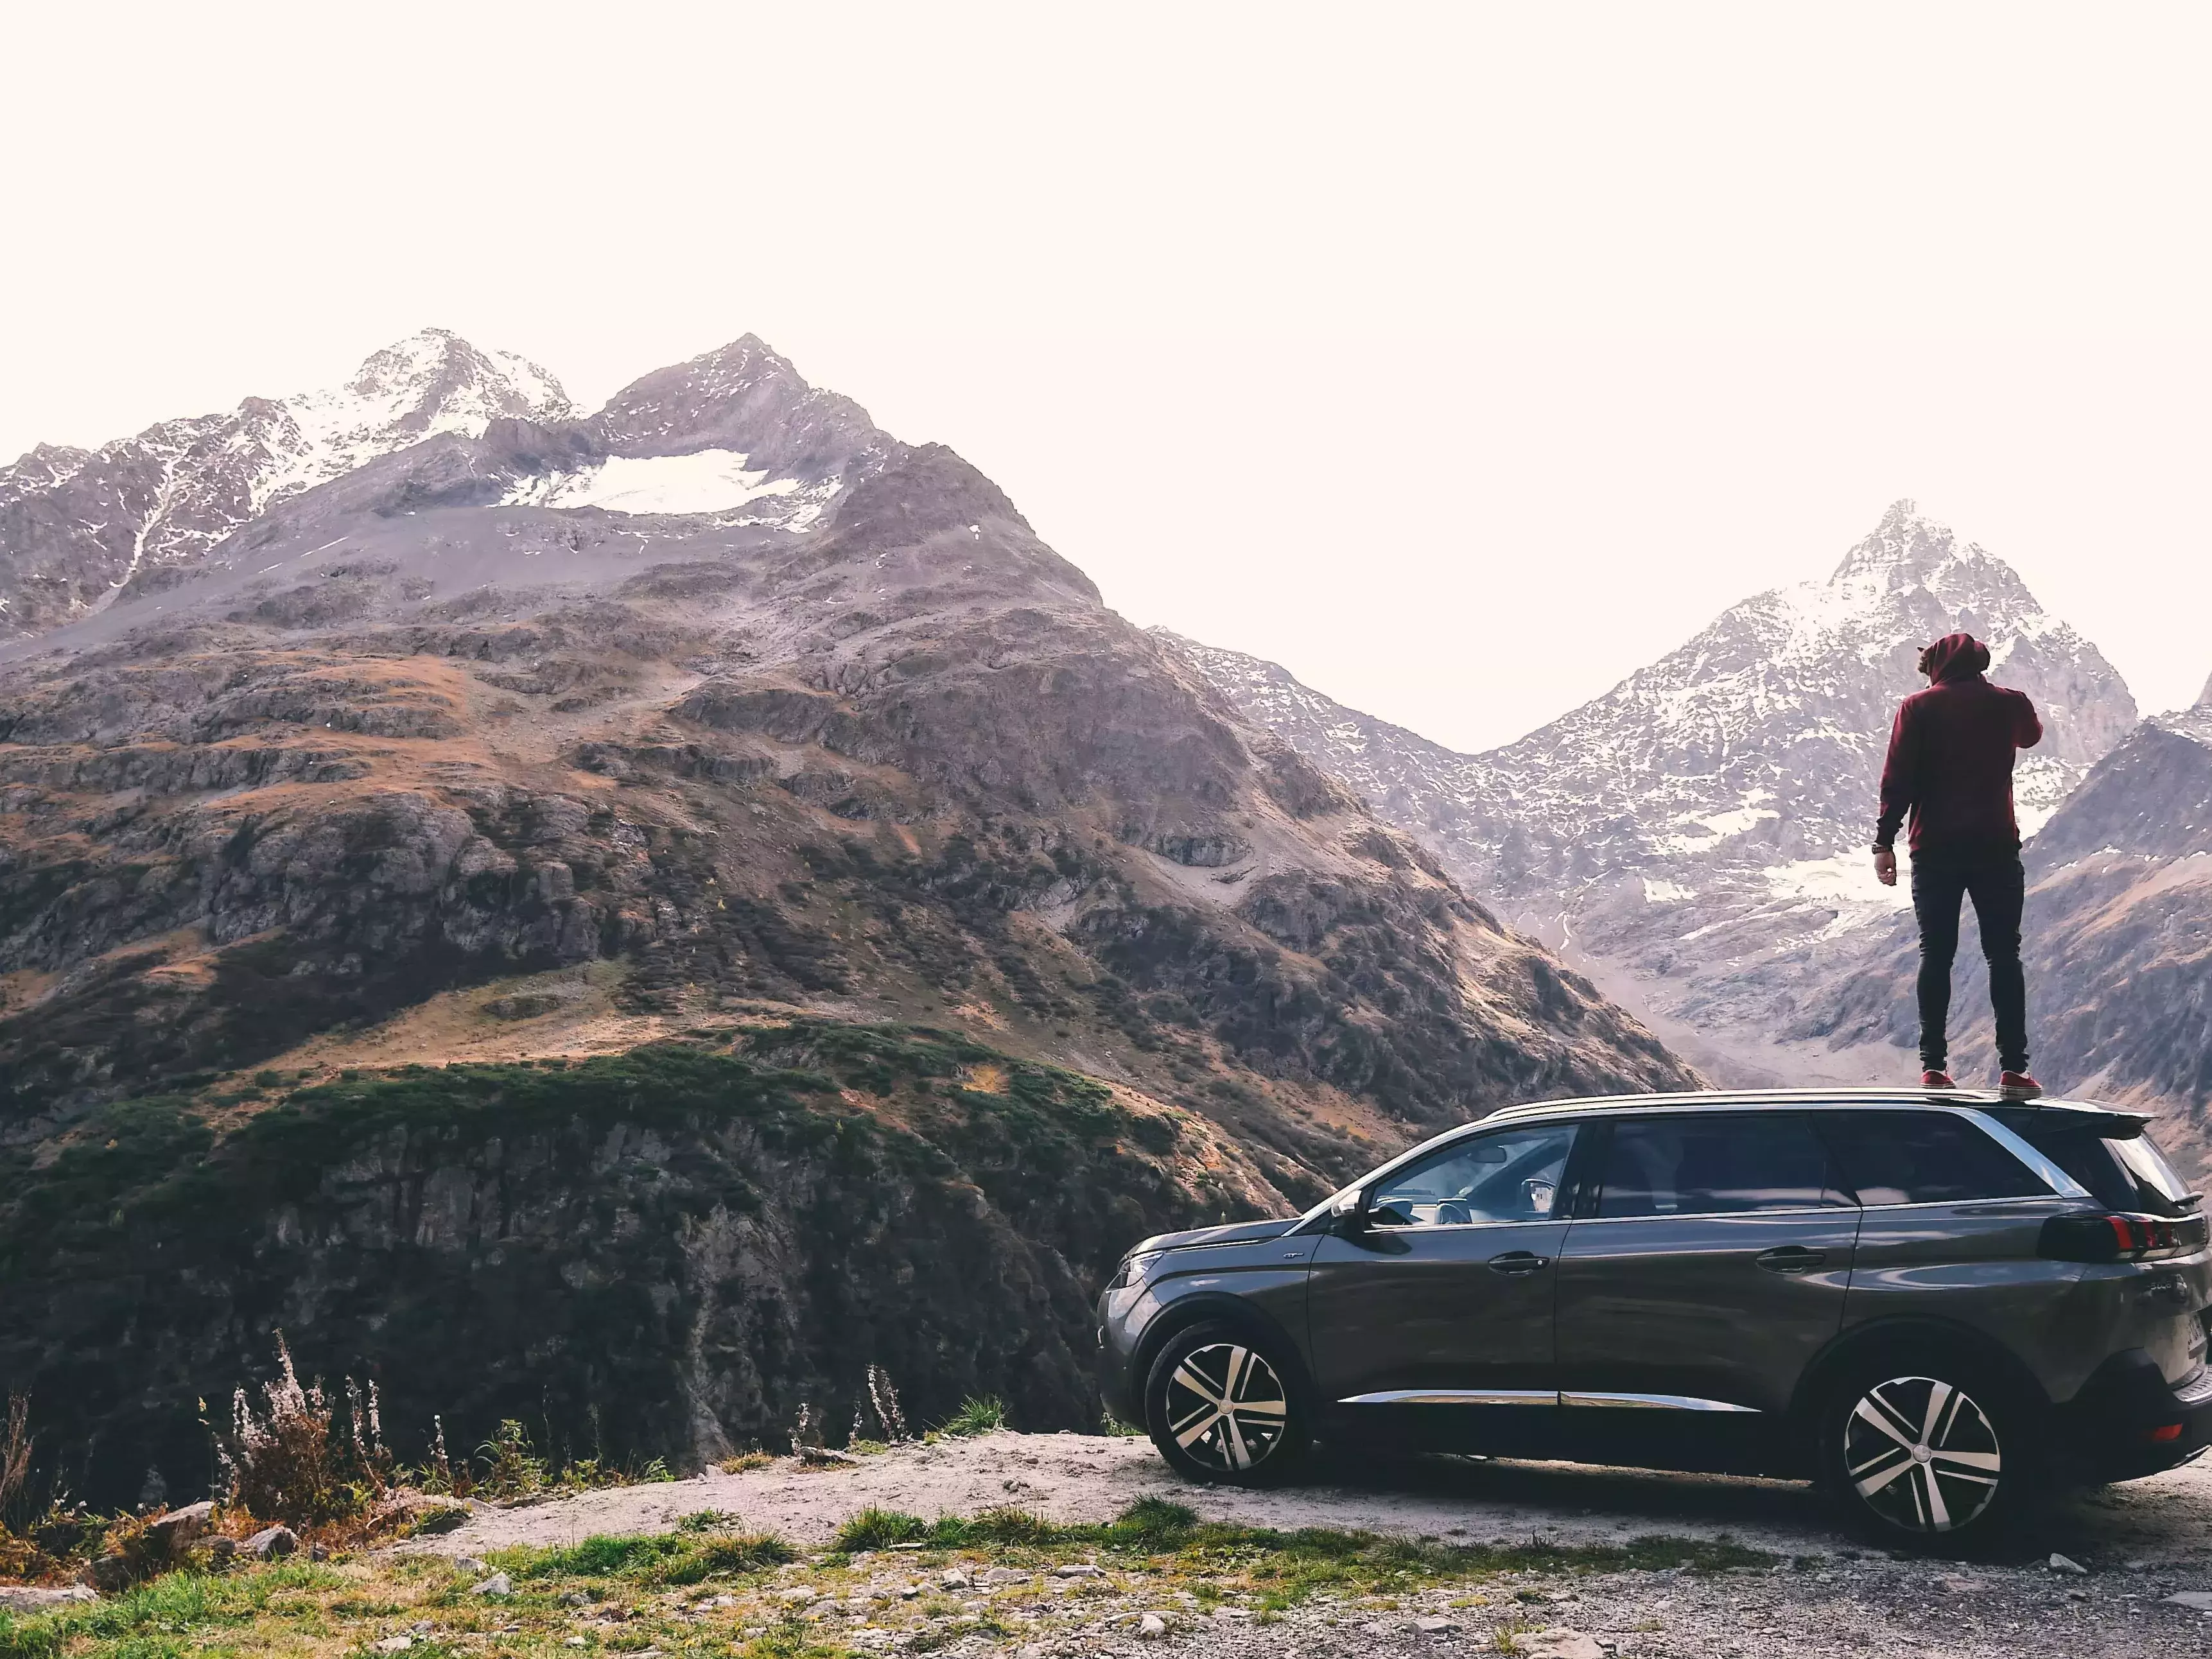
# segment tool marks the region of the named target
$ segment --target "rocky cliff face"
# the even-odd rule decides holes
[[[1243,712],[1358,790],[1387,818],[1425,840],[1472,890],[1492,895],[1510,920],[1578,953],[1676,1039],[1711,1045],[1692,1052],[1712,1070],[1758,1082],[1793,1063],[1767,1047],[1789,988],[1845,933],[1893,918],[1904,898],[1875,884],[1867,860],[1881,763],[1895,703],[1916,686],[1917,651],[1930,639],[1964,628],[1991,643],[1994,678],[2028,692],[2045,713],[2046,741],[2021,764],[2016,792],[2031,832],[2135,724],[2127,688],[2091,643],[2044,611],[2008,566],[1900,501],[1826,578],[1757,595],[1605,696],[1516,743],[1480,756],[1461,756],[1313,694],[1271,665],[1185,643],[1188,656]]]
[[[44,1443],[76,1492],[130,1497],[154,1468],[173,1492],[198,1490],[209,1458],[195,1404],[268,1372],[270,1328],[284,1328],[304,1370],[379,1382],[387,1436],[405,1458],[422,1458],[437,1413],[457,1454],[512,1417],[557,1453],[696,1464],[754,1443],[781,1445],[802,1406],[836,1435],[853,1419],[871,1364],[888,1370],[918,1425],[944,1420],[968,1395],[998,1394],[1024,1428],[1094,1430],[1102,1407],[1091,1376],[1091,1296],[1123,1248],[1152,1231],[1290,1209],[1246,1158],[1206,1121],[1061,1070],[1022,1062],[947,1032],[796,1020],[571,1064],[434,1066],[303,1090],[273,1087],[252,1106],[155,1097],[107,1109],[57,1150],[0,1149],[0,1377],[34,1383]]]
[[[479,435],[442,431],[276,502],[214,543],[173,586],[131,591],[62,630],[0,647],[0,1143],[46,1160],[99,1136],[115,1101],[150,1092],[198,1103],[220,1149],[264,1109],[244,1077],[322,1079],[405,1063],[615,1054],[687,1032],[728,1035],[769,1020],[924,1021],[1023,1063],[1053,1063],[1205,1121],[1242,1163],[1241,1206],[1306,1202],[1407,1139],[1516,1098],[1695,1081],[1653,1036],[1461,890],[1433,860],[1279,740],[1245,723],[1177,652],[1122,622],[990,482],[945,449],[902,445],[752,339],[637,381],[589,419],[494,419]]]

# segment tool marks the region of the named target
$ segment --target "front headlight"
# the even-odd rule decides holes
[[[1133,1254],[1123,1259],[1107,1288],[1113,1290],[1126,1288],[1141,1282],[1152,1266],[1165,1255],[1164,1250]]]

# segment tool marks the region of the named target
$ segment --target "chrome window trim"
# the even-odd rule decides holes
[[[1760,1414],[1758,1409],[1736,1404],[1698,1397],[1634,1392],[1561,1390],[1559,1402],[1564,1407],[1583,1407],[1654,1409],[1741,1414]]]
[[[2091,1198],[2087,1189],[2025,1139],[1982,1109],[1967,1108],[1946,1108],[1944,1112],[1974,1123],[2020,1159],[2062,1198]]]
[[[2072,1195],[2055,1194],[2030,1194],[2008,1198],[1953,1199],[1862,1206],[1862,1212],[1869,1215],[1928,1209],[1957,1209],[1966,1206],[1991,1207],[2011,1206],[2048,1206],[2069,1200]]]

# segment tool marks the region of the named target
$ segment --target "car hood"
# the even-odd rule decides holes
[[[1281,1237],[1300,1224],[1301,1217],[1293,1217],[1233,1224],[1158,1235],[1146,1238],[1135,1246],[1131,1254],[1197,1246],[1222,1245],[1261,1241]]]

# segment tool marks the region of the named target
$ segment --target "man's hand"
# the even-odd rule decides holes
[[[1893,848],[1875,848],[1874,854],[1874,870],[1878,881],[1885,886],[1895,886],[1898,877],[1897,860]]]

